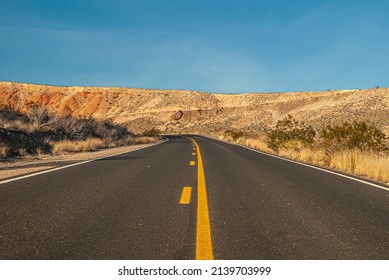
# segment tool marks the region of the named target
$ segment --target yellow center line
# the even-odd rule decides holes
[[[194,166],[195,165],[195,161],[190,161],[190,166]]]
[[[190,203],[191,193],[192,188],[188,186],[187,186],[183,188],[183,190],[179,204],[188,204]]]
[[[196,243],[196,260],[213,260],[213,252],[211,236],[210,222],[208,206],[207,197],[206,186],[202,159],[200,149],[198,145],[195,140],[191,139],[195,146],[197,150],[198,173],[197,194],[198,198],[197,205],[197,220]]]

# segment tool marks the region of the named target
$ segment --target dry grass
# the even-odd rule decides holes
[[[134,137],[133,142],[130,144],[146,144],[158,141],[156,137],[140,136],[138,137]]]
[[[270,153],[271,151],[271,149],[269,149],[266,142],[259,138],[248,138],[241,141],[243,142],[242,144],[247,146],[261,151]],[[240,142],[239,140],[238,142]]]
[[[45,153],[44,152],[42,148],[38,147],[36,150],[36,157],[39,158],[43,158]]]
[[[329,167],[350,173],[366,177],[383,182],[389,183],[389,154],[384,155],[368,152],[362,152],[358,150],[350,150],[348,151],[342,151],[335,153],[331,158],[330,165]]]
[[[105,147],[105,146],[104,142],[100,139],[96,138],[89,138],[89,139],[77,141],[65,140],[59,141],[52,144],[53,146],[52,152],[55,154],[66,152],[86,152],[96,150]]]
[[[15,119],[17,120],[3,120],[2,123],[2,127],[6,129],[17,129],[28,133],[32,133],[38,130],[39,128],[39,126],[35,123],[25,121],[20,119]]]
[[[251,138],[241,137],[239,138],[235,141],[229,136],[223,135],[219,135],[218,139],[225,141],[235,142],[236,144],[247,146],[261,151],[270,153],[273,151],[272,150],[268,148],[266,141],[265,136],[260,136],[255,138]]]
[[[130,136],[126,137],[114,142],[111,142],[109,145],[110,147],[117,146],[131,145],[142,144],[146,144],[158,141],[160,139],[157,137],[139,136]]]
[[[329,154],[328,156],[323,149],[302,148],[297,150],[293,149],[281,148],[277,154],[277,155],[288,158],[319,166],[328,167],[328,164],[330,160]]]
[[[158,141],[158,139],[154,137],[136,136],[129,136],[129,137],[113,142],[108,140],[104,141],[98,138],[89,138],[85,140],[74,141],[68,140],[64,140],[56,142],[51,143],[52,147],[52,153],[55,154],[67,152],[75,153],[76,152],[87,152],[109,147],[114,147],[127,145],[146,144]]]
[[[27,149],[25,148],[19,148],[18,151],[19,155],[22,156],[26,156],[27,154]]]
[[[349,150],[334,152],[332,155],[326,154],[324,149],[318,149],[304,148],[298,151],[287,149],[280,150],[278,154],[279,156],[293,159],[314,165],[335,169],[347,173],[361,176],[389,184],[389,154],[381,154],[370,152],[363,152],[359,150]]]
[[[332,168],[347,173],[365,177],[385,183],[389,183],[389,153],[382,153],[364,152],[357,150],[351,150],[339,151],[332,154],[326,153],[324,149],[316,148],[302,147],[299,143],[295,142],[286,143],[277,153],[267,147],[266,140],[262,137],[256,138],[240,138],[235,142],[238,144],[245,145],[258,150],[269,153],[314,165],[328,168]],[[219,139],[232,141],[231,139],[227,139],[223,136],[219,136]]]
[[[0,147],[0,158],[6,158],[8,154],[9,148],[3,145],[1,146]]]

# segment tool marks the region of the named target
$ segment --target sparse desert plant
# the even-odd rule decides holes
[[[37,106],[32,107],[26,114],[31,124],[32,124],[38,129],[43,125],[49,123],[54,117],[50,115],[46,108],[43,106],[35,105]]]
[[[97,138],[88,138],[90,139],[80,140],[64,140],[53,143],[52,144],[53,147],[52,152],[55,154],[66,152],[86,152],[96,150],[105,147],[104,143],[101,139]]]
[[[321,131],[322,144],[328,152],[332,152],[342,150],[348,150],[357,149],[361,151],[382,151],[386,149],[386,138],[384,133],[374,125],[361,121],[354,121],[353,123],[345,122],[339,125],[329,125]]]
[[[18,151],[19,155],[22,156],[26,156],[27,154],[27,149],[25,148],[19,148]]]
[[[231,141],[231,140],[235,142],[240,138],[244,136],[244,133],[241,131],[230,130],[226,130],[223,134],[224,139]]]
[[[280,149],[277,153],[277,155],[299,161],[319,166],[328,167],[329,161],[330,161],[330,157],[326,154],[324,149],[318,149],[315,147],[304,147],[299,150],[284,148]]]
[[[2,158],[6,158],[8,155],[9,148],[5,145],[3,143],[0,147],[0,157]]]
[[[142,136],[151,137],[160,137],[158,136],[162,133],[161,132],[159,129],[155,128],[152,128],[148,130],[147,130],[142,133]]]
[[[389,158],[388,154],[380,154],[372,152],[355,149],[353,150],[348,150],[335,152],[331,157],[331,160],[329,164],[329,167],[340,170],[346,172],[358,175],[381,181],[387,183],[389,182]]]
[[[326,153],[324,149],[316,148],[304,148],[299,152],[298,153],[297,160],[311,164],[321,166],[328,166],[330,159],[330,158]]]
[[[143,136],[136,136],[138,137],[134,137],[134,141],[133,144],[146,144],[154,142],[159,139],[155,137]]]
[[[155,142],[160,138],[158,137],[139,136],[136,136],[130,135],[112,143],[116,144],[117,146],[130,145],[141,144],[145,144]]]
[[[7,156],[15,156],[31,154],[40,157],[45,153],[74,152],[87,151],[94,150],[99,148],[142,143],[149,143],[158,140],[157,137],[160,132],[156,129],[147,132],[145,136],[136,136],[123,126],[106,121],[102,121],[91,118],[83,118],[79,119],[72,117],[62,117],[50,115],[43,107],[33,107],[26,115],[19,112],[0,109],[0,135],[4,145],[8,148],[7,152]]]
[[[290,114],[284,119],[278,121],[274,129],[270,130],[268,133],[268,147],[277,152],[282,145],[290,141],[298,141],[304,145],[304,146],[308,146],[312,144],[314,140],[316,133],[312,126],[308,126],[303,123],[296,120]]]
[[[36,150],[36,155],[39,159],[40,158],[45,154],[44,150],[40,147],[39,146]]]
[[[259,138],[249,138],[245,139],[245,145],[252,148],[262,151],[267,152],[271,152],[271,150],[269,149],[267,144],[266,141]]]

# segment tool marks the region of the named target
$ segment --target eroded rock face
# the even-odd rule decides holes
[[[177,121],[181,119],[183,115],[183,112],[180,110],[176,111],[173,115],[170,116],[169,121],[170,122]]]
[[[63,87],[4,82],[0,82],[0,107],[25,112],[37,106],[44,106],[50,112],[54,114],[84,118],[92,117],[126,125],[130,130],[137,133],[154,128],[159,128],[174,133],[181,132],[185,133],[196,132],[206,133],[211,132],[215,133],[229,129],[240,130],[255,134],[275,125],[276,122],[290,114],[296,118],[319,129],[328,123],[337,123],[345,121],[362,120],[373,123],[389,133],[389,89],[385,88],[362,90],[337,90],[321,92],[293,92],[273,94],[260,93],[240,94],[212,94],[205,92],[181,90],[156,90],[129,88],[85,87]]]

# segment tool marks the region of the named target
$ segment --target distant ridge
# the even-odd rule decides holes
[[[45,106],[50,113],[73,116],[83,118],[93,117],[99,119],[107,119],[128,126],[131,131],[140,132],[152,128],[157,128],[168,133],[218,133],[228,130],[240,130],[250,134],[257,134],[264,131],[289,114],[300,120],[319,128],[331,123],[356,120],[363,120],[374,123],[389,134],[389,88],[377,88],[362,90],[333,90],[318,92],[253,93],[239,94],[219,94],[199,91],[185,90],[171,90],[113,87],[75,86],[56,86],[10,82],[0,82],[0,108],[25,112],[36,106]]]

